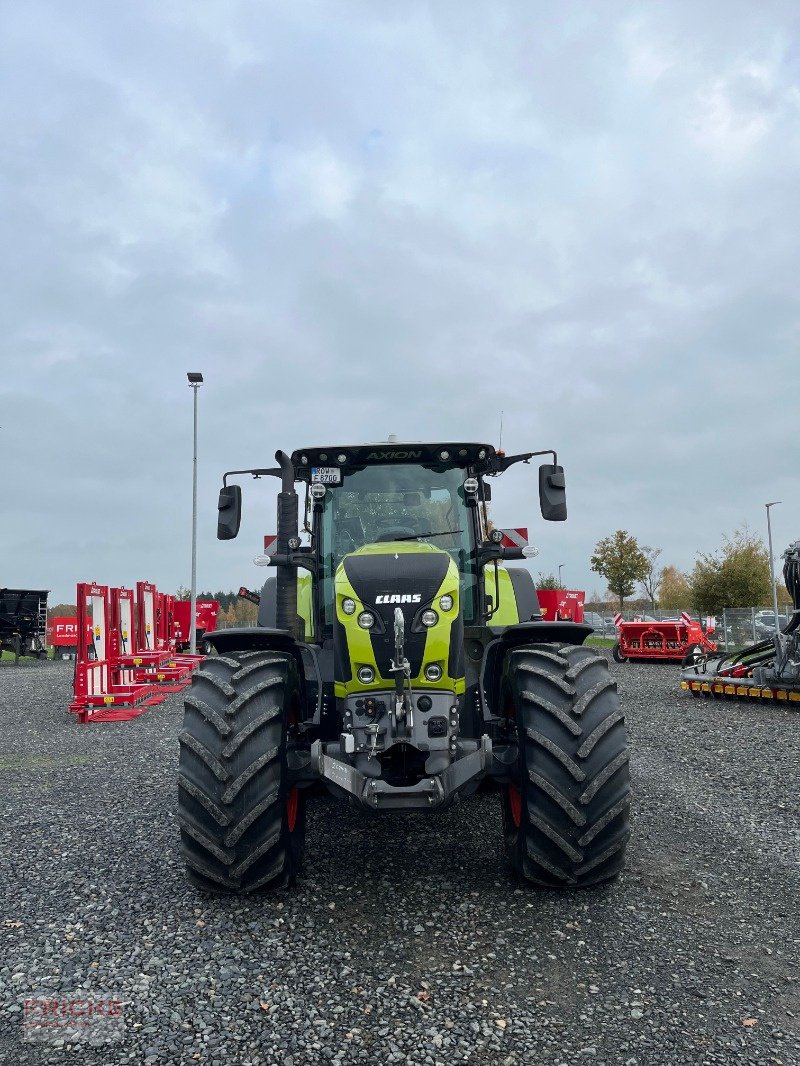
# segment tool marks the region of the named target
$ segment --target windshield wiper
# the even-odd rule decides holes
[[[455,529],[436,533],[431,532],[400,536],[392,538],[395,541],[406,541],[414,539],[419,539],[429,537],[439,537],[447,535],[463,533],[461,529]]]

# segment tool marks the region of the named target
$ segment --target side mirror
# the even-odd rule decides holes
[[[241,485],[229,485],[223,487],[220,491],[218,503],[218,513],[217,536],[218,540],[228,540],[233,539],[238,535],[241,519]]]
[[[559,465],[544,464],[539,467],[539,491],[541,514],[546,521],[564,521],[567,517],[565,482],[563,467]]]
[[[485,479],[483,482],[483,498],[486,503],[491,502],[492,497],[492,493],[491,486]]]

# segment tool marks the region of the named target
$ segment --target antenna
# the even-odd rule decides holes
[[[504,413],[501,409],[500,416],[500,425],[499,438],[498,451],[502,451],[502,445],[503,423],[503,415]]]

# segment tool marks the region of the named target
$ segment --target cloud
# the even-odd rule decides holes
[[[0,529],[3,584],[49,585],[61,600],[78,578],[125,582],[146,577],[169,589],[188,582],[192,404],[184,372],[200,368],[207,378],[200,396],[200,582],[217,588],[257,581],[250,561],[274,519],[273,486],[249,485],[243,533],[233,546],[212,539],[220,471],[269,461],[276,448],[387,437],[497,439],[502,410],[505,445],[512,450],[556,446],[567,468],[571,520],[562,528],[536,522],[534,477],[525,467],[495,493],[498,522],[529,527],[543,550],[533,569],[553,570],[562,561],[571,584],[594,588],[588,562],[595,541],[620,526],[664,549],[662,560],[684,566],[746,519],[758,528],[763,496],[786,501],[774,516],[777,541],[800,537],[799,474],[790,456],[799,326],[795,280],[800,270],[792,221],[798,214],[798,70],[793,9],[784,4],[486,5],[418,2],[405,5],[148,2],[114,9],[96,0],[75,9],[37,0],[8,10],[0,53],[0,193],[6,209],[0,221],[0,475],[9,512]]]

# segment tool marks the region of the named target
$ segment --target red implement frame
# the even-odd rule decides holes
[[[633,660],[662,660],[682,662],[690,649],[696,646],[706,652],[718,650],[716,644],[709,639],[698,622],[621,622],[618,627],[619,650],[622,657]]]
[[[121,661],[115,649],[119,647],[117,635],[112,632],[110,624],[110,587],[88,583],[78,583],[77,588],[77,633],[85,632],[87,625],[91,625],[91,649],[83,641],[78,644],[74,681],[74,698],[69,708],[81,723],[134,717],[163,699],[166,694],[155,695],[152,684],[142,684],[136,680],[134,670]]]
[[[132,590],[85,583],[78,584],[76,632],[89,632],[89,643],[78,647],[74,683],[74,698],[69,708],[82,723],[103,720],[126,720],[134,717],[190,683],[192,672],[203,656],[173,655],[174,642],[171,637],[173,597],[161,594],[150,583],[140,582],[136,585],[139,596],[135,602]]]

